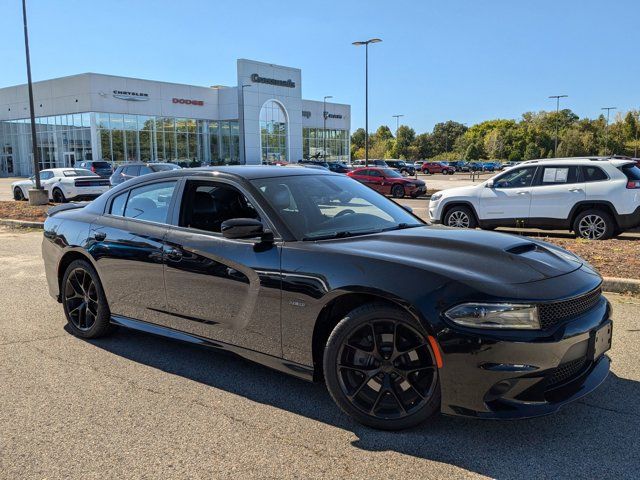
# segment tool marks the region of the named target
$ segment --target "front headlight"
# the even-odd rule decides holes
[[[517,304],[496,304],[466,303],[454,307],[445,312],[445,316],[455,323],[462,326],[475,328],[492,329],[540,329],[537,307],[533,305]]]
[[[442,193],[436,193],[431,196],[430,200],[433,202],[440,200],[442,197]]]

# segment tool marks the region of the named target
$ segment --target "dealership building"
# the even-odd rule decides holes
[[[107,160],[112,162],[147,161],[197,162],[204,165],[273,163],[279,161],[293,162],[311,157],[345,161],[349,159],[350,105],[302,99],[302,78],[300,69],[241,59],[237,63],[237,85],[206,87],[88,73],[33,83],[36,124],[36,141],[42,168],[73,165],[82,160]],[[0,176],[28,175],[32,174],[33,154],[27,84],[0,89]]]

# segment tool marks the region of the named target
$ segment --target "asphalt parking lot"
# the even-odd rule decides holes
[[[639,299],[611,295],[615,318],[612,373],[598,391],[552,416],[524,421],[482,421],[440,416],[414,430],[397,433],[378,432],[358,425],[339,412],[323,386],[303,382],[245,361],[208,350],[121,329],[113,337],[87,342],[67,334],[62,309],[47,293],[40,253],[41,232],[0,231],[0,478],[345,478],[559,478],[640,478],[640,341]]]

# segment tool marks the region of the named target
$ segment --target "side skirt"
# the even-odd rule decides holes
[[[111,315],[111,323],[120,326],[172,339],[204,346],[231,353],[241,357],[304,380],[313,382],[314,372],[313,368],[252,350],[208,339],[165,327],[126,317],[115,315]]]

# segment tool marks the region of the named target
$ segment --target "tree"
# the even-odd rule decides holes
[[[365,130],[362,128],[358,128],[352,133],[351,138],[351,146],[356,148],[356,149],[365,147]]]
[[[466,126],[460,123],[453,121],[446,121],[448,122],[439,123],[434,126],[433,131],[431,135],[434,153],[436,154],[444,152],[452,152],[458,138],[464,134],[467,130]]]
[[[470,143],[465,153],[465,159],[468,160],[477,160],[481,158],[482,152],[482,151],[479,146],[475,143]]]
[[[383,126],[380,126],[372,137],[377,141],[384,141],[392,139],[394,137],[389,127],[385,125],[381,125]]]
[[[527,144],[524,155],[524,160],[538,159],[542,157],[543,156],[541,150],[535,143],[532,142]]]
[[[412,145],[415,149],[416,156],[415,160],[430,158],[433,154],[433,146],[431,136],[429,133],[423,133],[416,136]]]
[[[394,158],[400,158],[405,159],[409,158],[409,150],[412,144],[415,140],[415,131],[411,128],[407,126],[403,125],[398,128],[397,133],[394,150],[395,154]]]

